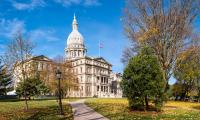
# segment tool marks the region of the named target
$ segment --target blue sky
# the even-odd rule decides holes
[[[34,55],[45,55],[52,58],[58,55],[64,55],[64,49],[66,45],[66,41],[68,36],[72,29],[71,25],[73,18],[75,12],[79,25],[79,29],[80,33],[84,36],[86,46],[88,50],[87,56],[98,56],[98,43],[100,39],[103,44],[103,48],[101,51],[101,56],[105,58],[109,62],[113,65],[113,70],[116,72],[123,72],[123,65],[120,60],[122,56],[122,52],[124,48],[129,46],[129,42],[125,35],[124,36],[122,21],[121,23],[120,19],[123,15],[124,0],[0,0],[0,56],[4,52],[6,44],[12,39],[14,34],[19,30],[37,45],[34,51]],[[195,23],[195,31],[199,32],[200,26],[200,19],[199,17]],[[170,83],[174,83],[175,79],[173,77],[170,81]]]
[[[120,19],[122,15],[124,4],[124,0],[1,0],[0,3],[0,54],[2,54],[5,49],[5,45],[12,39],[14,34],[19,30],[37,45],[34,51],[34,55],[40,55],[42,54],[52,58],[58,55],[64,55],[64,49],[66,45],[66,40],[68,36],[71,31],[71,24],[73,19],[73,15],[75,12],[79,25],[79,29],[80,33],[84,36],[86,46],[88,50],[87,55],[92,56],[98,56],[98,43],[100,39],[103,44],[103,49],[101,49],[101,56],[103,57],[113,65],[113,70],[116,72],[122,72],[123,68],[123,65],[120,61],[122,54],[123,49],[128,46],[128,41],[123,32],[123,27]]]

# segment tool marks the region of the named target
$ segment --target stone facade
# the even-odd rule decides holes
[[[43,55],[39,55],[41,56],[37,56],[27,59],[24,63],[23,68],[26,75],[25,77],[35,76],[36,74],[40,74],[41,77],[42,73],[44,75],[43,71],[47,72],[43,78],[43,83],[44,81],[46,85],[49,81],[50,76],[55,74],[51,74],[49,73],[53,73],[55,68],[55,65],[54,65],[52,60],[47,57]],[[16,63],[13,69],[13,76],[14,84],[14,88],[15,90],[18,84],[19,84],[20,80],[22,80],[23,76],[22,75],[22,67],[20,63]]]

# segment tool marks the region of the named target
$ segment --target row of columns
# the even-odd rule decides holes
[[[85,51],[83,50],[70,50],[72,51],[67,51],[67,56],[68,58],[81,57],[85,56]]]

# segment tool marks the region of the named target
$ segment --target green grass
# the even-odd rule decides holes
[[[164,109],[163,107],[163,111],[158,113],[154,111],[143,112],[139,111],[130,111],[128,108],[128,101],[125,99],[88,99],[86,102],[87,105],[91,107],[96,111],[108,118],[112,120],[200,120],[200,103],[179,102],[171,101],[170,101],[166,103]]]
[[[68,103],[69,101],[73,101],[77,99],[64,99],[63,102],[63,106],[65,114],[64,116],[59,115],[59,111],[58,104],[56,101],[57,100],[34,100],[28,101],[29,109],[28,111],[24,110],[25,104],[25,102],[24,101],[14,100],[0,100],[0,120],[67,120],[71,120],[73,119],[72,110],[69,104]]]

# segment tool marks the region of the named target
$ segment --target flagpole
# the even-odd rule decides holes
[[[99,46],[98,44],[99,50],[99,58],[100,56],[100,48],[101,50],[100,45],[100,39],[99,41]]]

